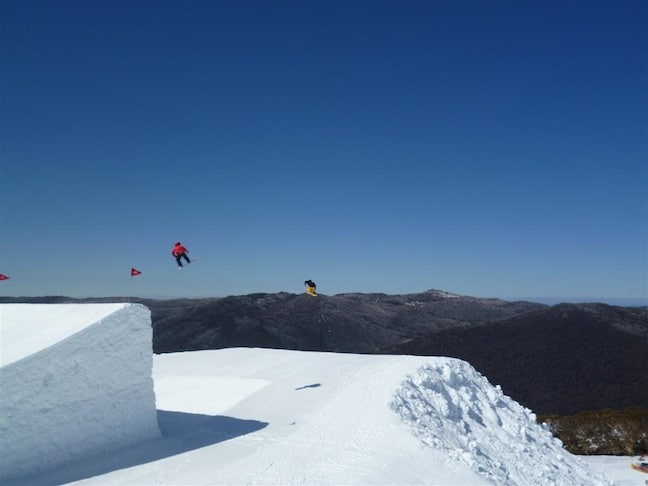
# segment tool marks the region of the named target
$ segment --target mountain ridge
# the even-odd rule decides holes
[[[451,356],[466,360],[519,402],[539,413],[564,414],[607,408],[648,407],[648,379],[641,375],[643,357],[648,355],[648,308],[621,307],[598,303],[559,304],[554,306],[524,301],[476,298],[431,289],[425,292],[409,294],[359,293],[311,296],[284,292],[195,299],[129,299],[148,306],[152,312],[154,353],[162,353],[236,347],[251,347],[367,354],[402,354]],[[105,302],[125,299],[113,298],[73,299],[55,296],[36,298],[0,298],[0,301]],[[594,375],[597,380],[596,387],[591,381]]]

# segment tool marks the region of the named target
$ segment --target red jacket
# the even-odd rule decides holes
[[[187,253],[188,253],[188,251],[184,246],[180,244],[176,244],[173,249],[171,253],[173,257],[180,255]]]

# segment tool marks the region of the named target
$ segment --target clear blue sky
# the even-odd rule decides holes
[[[648,4],[644,1],[493,0],[393,1],[198,1],[144,0],[61,1],[1,0],[1,272],[12,278],[0,283],[2,295],[62,295],[219,296],[257,292],[302,292],[304,279],[313,279],[322,293],[363,292],[409,293],[434,288],[467,295],[503,297],[568,296],[644,298],[647,294],[648,253],[647,94]],[[178,240],[197,258],[196,264],[178,273],[169,252]],[[144,272],[131,280],[131,266]]]

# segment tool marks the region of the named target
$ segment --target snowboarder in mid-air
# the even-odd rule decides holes
[[[180,242],[176,242],[171,252],[171,255],[176,258],[176,261],[179,269],[183,267],[182,260],[183,257],[187,263],[191,263],[191,261],[187,255],[188,251]]]
[[[306,293],[309,295],[313,296],[317,296],[316,288],[316,284],[311,280],[308,280],[304,282],[304,284],[306,288]]]

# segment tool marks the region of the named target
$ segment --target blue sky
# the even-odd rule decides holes
[[[0,272],[12,278],[0,283],[2,295],[63,295],[218,296],[256,292],[302,292],[304,279],[313,279],[322,293],[361,292],[408,293],[434,288],[467,295],[503,297],[568,296],[643,298],[648,294],[647,5],[644,1],[193,1],[3,1],[1,5],[2,93],[1,117]],[[175,240],[187,245],[197,264],[178,273],[169,253]],[[131,280],[131,266],[144,272]]]

